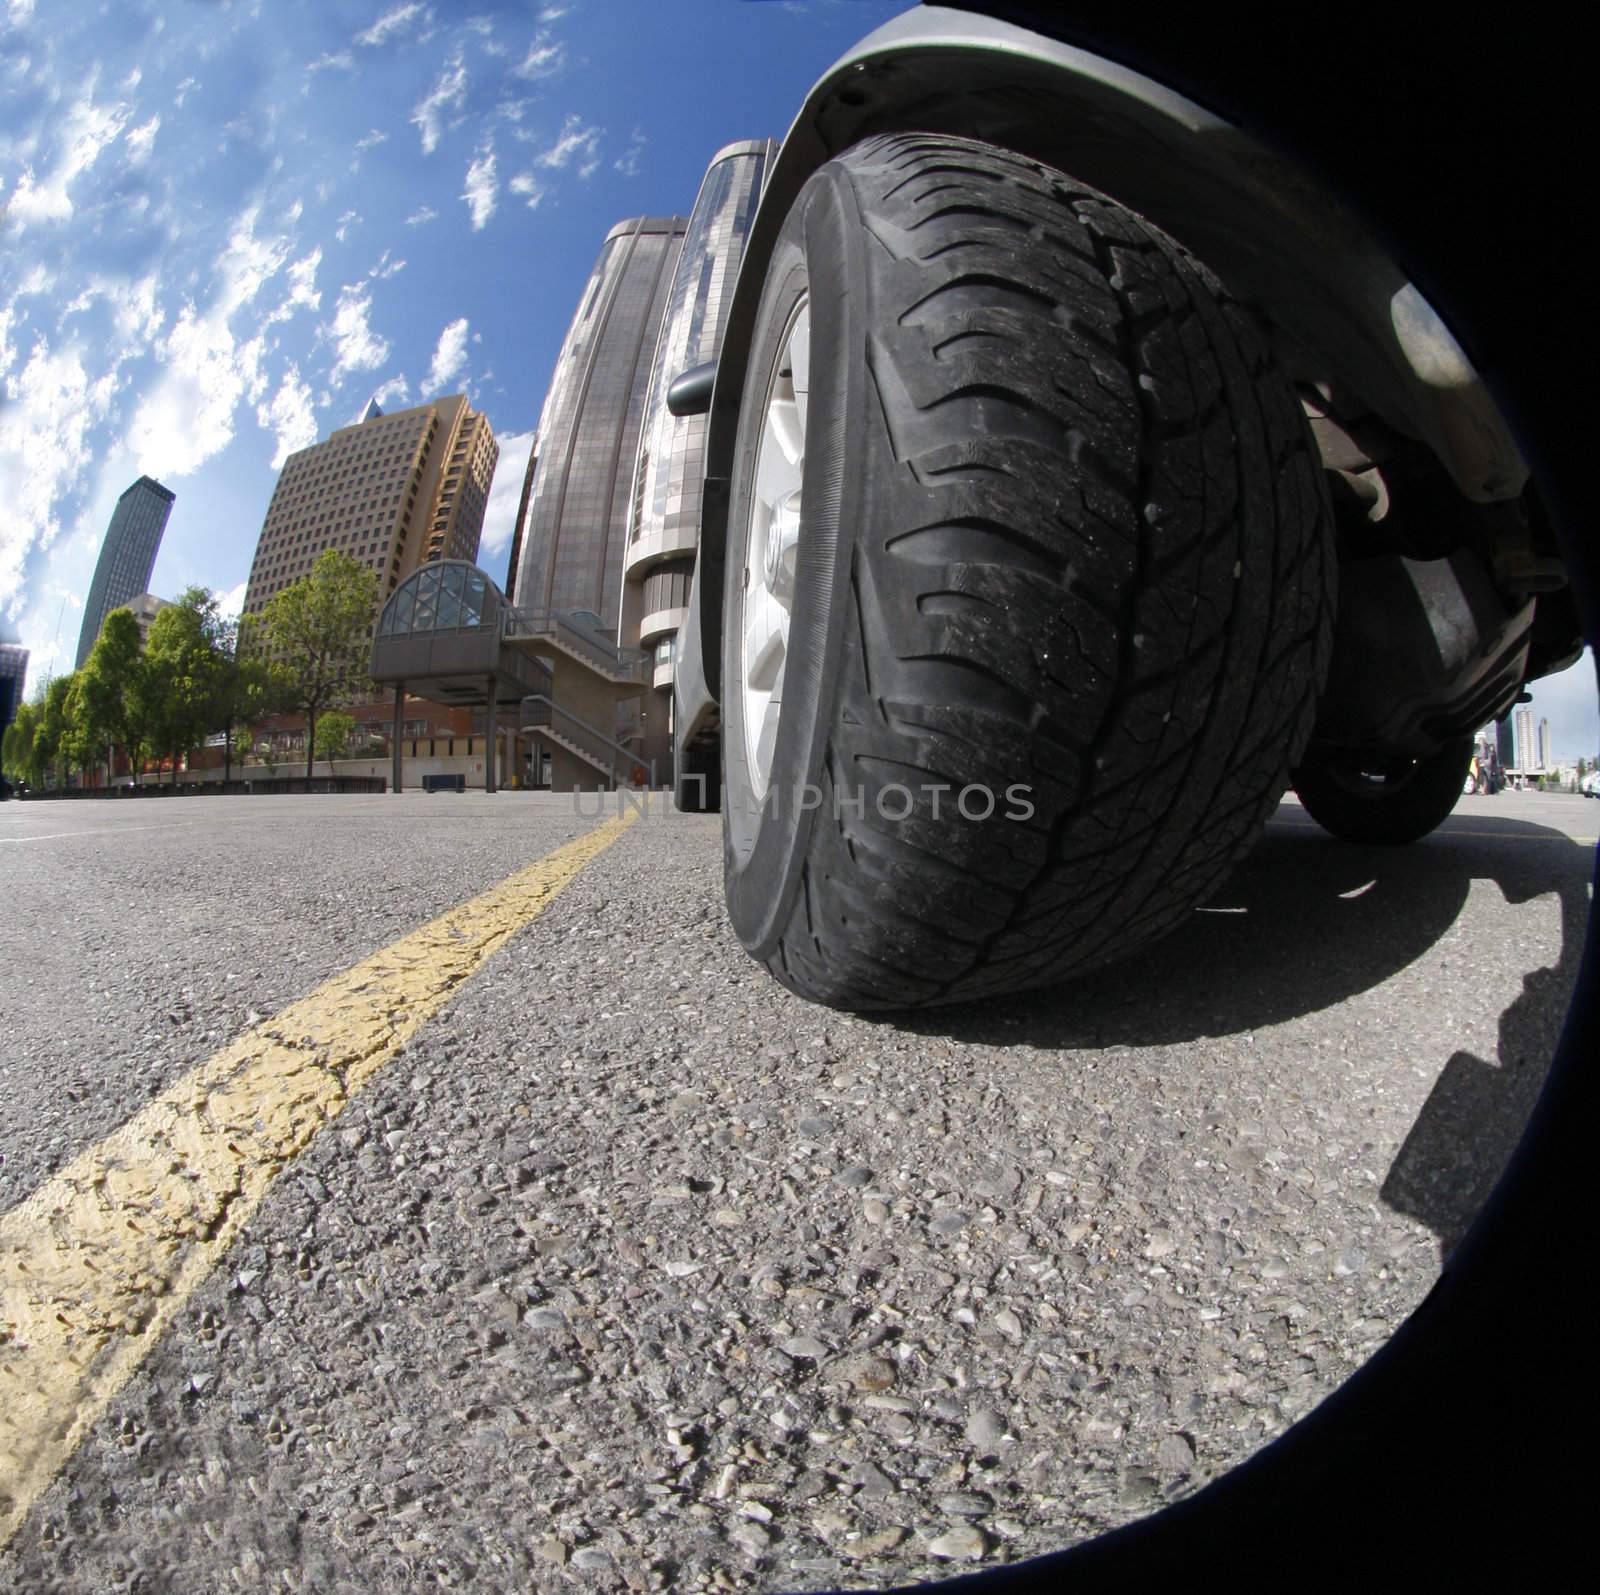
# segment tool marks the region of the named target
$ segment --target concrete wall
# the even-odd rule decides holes
[[[434,774],[464,774],[468,788],[482,789],[485,785],[484,754],[480,751],[472,755],[404,757],[402,775],[403,789],[419,789],[424,776]],[[340,776],[373,776],[392,779],[392,762],[389,758],[334,759],[331,773]],[[221,767],[180,773],[180,783],[221,782],[223,771]],[[270,774],[304,776],[305,762],[302,756],[275,763]],[[248,780],[253,775],[265,777],[270,773],[265,765],[253,763],[244,767],[236,762],[232,770],[233,780]],[[509,776],[504,748],[507,739],[503,736],[498,784],[506,786]],[[318,758],[313,767],[313,775],[325,776],[330,773],[329,761]],[[481,749],[483,739],[477,738],[473,744]],[[145,784],[157,784],[152,776]]]

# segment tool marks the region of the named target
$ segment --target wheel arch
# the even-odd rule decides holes
[[[1484,502],[1516,497],[1529,475],[1508,427],[1454,336],[1356,213],[1298,166],[1191,99],[1122,64],[993,17],[929,4],[895,19],[862,40],[817,83],[787,133],[767,179],[732,298],[709,419],[700,556],[692,615],[697,672],[679,694],[679,726],[703,725],[716,707],[727,495],[749,340],[769,259],[784,218],[811,174],[849,145],[879,133],[923,131],[976,138],[1037,158],[1109,194],[1171,233],[1293,341],[1291,363],[1347,388],[1398,431],[1428,444],[1465,497]]]

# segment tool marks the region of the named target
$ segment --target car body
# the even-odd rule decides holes
[[[1280,659],[1294,658],[1294,710],[1270,727],[1239,721],[1219,755],[1197,721],[1183,756],[1210,761],[1204,782],[1184,782],[1190,840],[1229,804],[1248,817],[1204,857],[1174,842],[1167,874],[1191,884],[1143,916],[1154,935],[1176,923],[1217,882],[1291,782],[1311,815],[1336,834],[1362,842],[1407,842],[1429,833],[1465,790],[1475,731],[1507,713],[1530,680],[1566,667],[1583,646],[1562,549],[1515,430],[1453,328],[1435,287],[1448,280],[1402,252],[1321,159],[1304,157],[1278,127],[1304,134],[1321,103],[1309,86],[1361,62],[1360,50],[1319,36],[1315,50],[1288,30],[1273,33],[1267,59],[1242,61],[1222,42],[1186,60],[1198,21],[1156,31],[1136,19],[1007,4],[924,5],[872,32],[811,91],[770,169],[738,275],[713,381],[688,373],[675,387],[677,413],[709,410],[703,514],[689,613],[679,637],[674,692],[675,773],[679,805],[699,809],[720,803],[727,837],[728,898],[736,929],[750,951],[796,989],[841,1006],[957,1000],[1081,972],[1140,943],[1119,932],[1075,960],[1026,957],[1020,927],[1045,910],[995,907],[983,924],[966,924],[953,904],[939,908],[943,951],[980,943],[1030,971],[1003,985],[966,978],[919,980],[916,964],[939,964],[918,905],[948,887],[928,860],[960,858],[969,896],[1016,858],[1063,847],[1056,819],[1044,841],[1018,832],[1012,847],[971,832],[930,831],[920,810],[898,831],[873,821],[865,831],[842,826],[833,864],[803,856],[817,825],[803,818],[783,842],[761,842],[775,757],[792,785],[811,791],[822,765],[929,768],[927,746],[907,733],[898,746],[839,753],[861,740],[848,730],[885,708],[863,679],[841,698],[838,609],[862,607],[856,538],[916,538],[929,530],[933,498],[897,532],[846,517],[840,536],[790,529],[783,558],[833,548],[835,599],[810,599],[799,662],[803,691],[752,693],[749,616],[770,603],[755,517],[779,514],[751,484],[766,468],[757,433],[779,426],[775,406],[804,341],[812,368],[826,344],[833,364],[854,362],[834,407],[861,422],[863,384],[885,338],[920,312],[874,323],[892,276],[869,238],[886,248],[902,224],[876,212],[853,223],[816,221],[819,205],[845,216],[869,197],[869,168],[929,151],[955,152],[995,181],[1026,168],[1037,187],[1111,217],[1096,291],[1128,292],[1110,240],[1129,225],[1163,252],[1173,272],[1164,316],[1195,293],[1191,324],[1214,289],[1246,341],[1230,354],[1218,344],[1206,360],[1260,360],[1259,392],[1269,409],[1289,394],[1325,503],[1319,533],[1302,526],[1275,555],[1255,531],[1245,537],[1251,560],[1298,570],[1315,543],[1327,583],[1321,618],[1281,641]],[[897,698],[900,731],[916,725],[943,742],[938,758],[951,769],[968,748],[1009,748],[1020,728],[1048,717],[1042,700],[993,743],[972,672],[992,674],[1007,644],[993,604],[970,587],[999,546],[967,516],[966,552],[942,554],[944,583],[918,595],[894,591],[900,575],[873,575],[861,646],[878,646],[911,600],[928,617],[900,661],[946,661],[970,642],[985,603],[993,613],[984,659],[941,677],[907,719]],[[1064,567],[1062,636],[1083,640],[1098,608],[1115,620],[1107,646],[1123,652],[1144,640],[1129,622],[1151,594],[1072,595],[1073,569]],[[892,943],[898,975],[860,988],[802,972],[783,937],[820,947],[823,922],[858,970],[882,969]],[[889,485],[879,474],[858,488],[861,466],[854,444],[830,458],[855,512],[870,499],[878,516]],[[1240,795],[1225,768],[1274,738],[1282,759]],[[1025,871],[1046,897],[1088,901],[1094,893],[1065,875]],[[1048,277],[1054,248],[1043,222],[1018,247]],[[1149,684],[1130,671],[1111,718],[1135,715]],[[1047,607],[1024,623],[1050,658],[1057,619]],[[1056,502],[1078,490],[1059,457],[1042,479]],[[1234,462],[1256,450],[1236,423],[1238,396],[1226,400]],[[830,284],[829,311],[813,315],[808,282],[819,264]],[[990,322],[1027,291],[1017,284],[990,286]],[[1126,344],[1121,377],[1150,381],[1147,353]],[[973,400],[984,384],[1008,380],[992,359],[989,375],[937,403]],[[1034,555],[996,555],[1014,591]],[[1193,685],[1190,707],[1227,693],[1217,681]],[[1061,326],[1087,326],[1084,288]],[[789,307],[773,309],[776,276],[789,272]],[[1280,92],[1264,112],[1250,97],[1263,82]],[[1083,778],[1103,792],[1102,748]],[[1017,699],[1019,677],[990,693],[993,703]],[[1104,819],[1107,835],[1125,832],[1132,811]],[[937,379],[938,348],[924,351],[922,377]],[[1162,811],[1172,794],[1152,789],[1143,807]],[[1012,523],[1005,536],[1026,545],[1034,527]],[[929,410],[915,400],[889,431]],[[1182,652],[1180,637],[1157,638],[1158,650]],[[1125,792],[1137,794],[1142,776],[1124,771]],[[1056,721],[1038,748],[1060,747]],[[1080,358],[1064,347],[1044,353],[1059,362]],[[1269,671],[1255,679],[1257,696],[1270,694]],[[1027,405],[1048,401],[1046,376]]]
[[[698,569],[675,682],[679,748],[715,740],[721,619],[717,601],[726,533],[726,498],[749,337],[766,265],[783,219],[809,175],[860,138],[893,129],[952,130],[1025,150],[1110,193],[1181,240],[1235,288],[1266,308],[1275,325],[1299,345],[1299,380],[1336,384],[1396,435],[1424,445],[1459,497],[1486,525],[1529,490],[1529,469],[1504,417],[1440,314],[1347,201],[1274,148],[1157,79],[1067,41],[980,10],[928,5],[910,11],[869,35],[823,77],[798,113],[770,174],[743,262],[719,362],[707,446],[707,488]],[[1501,557],[1510,578],[1544,591],[1540,635],[1523,667],[1526,679],[1565,667],[1582,647],[1575,609],[1564,593],[1553,537],[1535,510],[1535,528],[1501,536]],[[1318,430],[1327,460],[1361,472],[1366,455],[1336,415]]]

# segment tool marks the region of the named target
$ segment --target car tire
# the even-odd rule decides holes
[[[730,918],[744,946],[795,992],[858,1011],[901,1008],[1011,993],[1085,972],[1170,930],[1219,885],[1270,815],[1309,733],[1330,650],[1334,576],[1327,488],[1297,400],[1255,319],[1171,239],[1103,195],[1041,164],[989,146],[944,136],[899,134],[857,145],[815,172],[791,209],[770,259],[750,349],[730,486],[722,680],[725,878]]]
[[[1317,746],[1310,748],[1291,778],[1299,800],[1317,823],[1336,837],[1361,843],[1391,845],[1409,844],[1432,832],[1450,815],[1461,795],[1474,752],[1474,741],[1469,737],[1453,740],[1423,759],[1375,759]]]

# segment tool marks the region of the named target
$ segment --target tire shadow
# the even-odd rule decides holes
[[[1557,964],[1524,973],[1522,992],[1501,1015],[1495,1060],[1458,1050],[1450,1057],[1393,1162],[1379,1194],[1387,1206],[1431,1228],[1448,1256],[1481,1206],[1516,1146],[1548,1069],[1576,982],[1589,916],[1595,847],[1530,821],[1461,816],[1418,844],[1395,849],[1350,844],[1328,837],[1298,809],[1285,808],[1218,894],[1176,931],[1141,954],[1072,983],[1017,999],[928,1010],[894,1020],[902,1031],[990,1045],[1085,1050],[1116,1046],[1158,1046],[1237,1034],[1330,1008],[1378,985],[1423,955],[1458,921],[1473,881],[1493,882],[1512,906],[1552,893],[1560,903],[1562,942]]]

